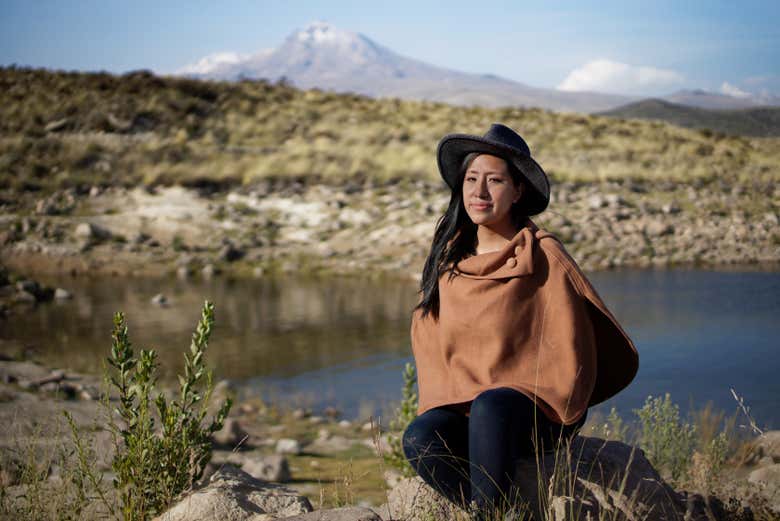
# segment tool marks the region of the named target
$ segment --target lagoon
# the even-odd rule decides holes
[[[72,291],[73,300],[43,304],[0,323],[0,350],[21,351],[49,366],[85,372],[99,372],[109,351],[113,312],[122,310],[125,314],[134,347],[158,349],[164,377],[171,378],[180,369],[183,349],[187,348],[204,299],[214,301],[216,321],[207,358],[218,379],[227,378],[235,382],[243,396],[258,395],[267,400],[319,410],[334,405],[348,418],[380,415],[385,423],[399,397],[403,364],[412,360],[409,342],[410,311],[416,300],[416,283],[404,280],[339,277],[324,279],[293,277],[249,279],[218,277],[211,280],[192,280],[114,277],[39,278],[40,282]],[[641,407],[648,395],[661,396],[668,392],[684,413],[712,402],[714,407],[732,415],[738,407],[729,389],[743,397],[759,427],[780,428],[780,272],[733,268],[726,270],[680,269],[624,269],[586,273],[594,286],[638,347],[641,368],[630,386],[613,398],[591,409],[606,414],[613,405],[624,418],[633,418],[632,409]],[[164,293],[171,303],[165,308],[149,303],[156,293]]]

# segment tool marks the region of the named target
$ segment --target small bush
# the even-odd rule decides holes
[[[690,462],[690,458],[696,446],[696,426],[680,420],[679,407],[671,401],[670,394],[666,393],[663,399],[649,396],[642,408],[633,410],[640,418],[639,443],[644,450],[649,461],[657,468],[666,470],[670,475],[672,481],[678,481],[685,476]]]
[[[170,401],[160,392],[153,398],[157,364],[156,352],[152,350],[141,350],[138,358],[134,357],[123,314],[118,312],[114,317],[113,342],[109,363],[113,369],[109,380],[119,395],[119,405],[116,410],[124,425],[118,426],[112,415],[111,426],[118,450],[111,465],[116,474],[114,485],[118,490],[124,519],[146,519],[165,510],[177,496],[192,486],[201,476],[204,468],[211,456],[211,434],[221,428],[231,406],[231,399],[226,399],[211,422],[204,425],[209,397],[213,389],[212,373],[206,369],[203,358],[214,321],[213,304],[207,301],[204,305],[201,318],[193,335],[189,353],[185,353],[184,375],[179,377],[179,399]],[[161,429],[155,429],[152,402],[156,408]]]
[[[415,417],[418,406],[418,396],[415,390],[416,382],[416,370],[414,364],[406,363],[403,373],[402,399],[395,418],[390,423],[391,432],[388,438],[390,449],[388,453],[383,454],[385,461],[390,465],[398,470],[406,477],[414,477],[416,473],[407,460],[403,451],[402,438],[403,433]]]

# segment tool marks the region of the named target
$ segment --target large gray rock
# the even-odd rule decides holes
[[[757,493],[761,495],[766,500],[766,504],[768,508],[773,514],[780,515],[780,464],[774,464],[765,466],[751,472],[748,478],[748,482],[755,485]]]
[[[340,508],[319,510],[296,516],[284,518],[287,521],[382,521],[382,518],[370,509],[359,507],[344,507]]]
[[[262,456],[252,456],[246,457],[241,467],[241,469],[256,478],[272,482],[283,482],[290,481],[291,475],[288,461],[283,455],[275,454]]]
[[[97,243],[111,238],[112,234],[110,231],[96,224],[88,222],[82,222],[76,226],[74,234],[76,238],[88,243]]]
[[[766,458],[766,461],[772,460],[773,463],[780,463],[780,430],[774,430],[763,433],[752,442],[753,449],[749,464],[754,464]]]
[[[241,444],[245,444],[248,438],[248,434],[237,419],[233,418],[227,418],[225,421],[221,430],[216,432],[212,435],[213,442],[218,446],[233,449]]]
[[[206,486],[187,495],[166,512],[156,518],[155,521],[259,521],[296,516],[313,510],[308,499],[291,489],[259,480],[231,465],[226,465],[213,475]]]
[[[468,519],[465,511],[455,506],[426,484],[418,477],[401,479],[389,492],[387,504],[380,508],[383,517],[394,519],[401,519],[405,521],[424,521],[432,519],[448,520],[453,519]]]
[[[543,461],[523,460],[517,466],[515,479],[520,494],[538,519],[554,521],[566,521],[594,519],[639,520],[668,521],[681,519],[685,514],[685,506],[680,495],[664,482],[640,449],[620,442],[577,436],[568,451],[561,449],[556,453],[546,454]],[[428,519],[451,519],[466,515],[463,511],[453,506],[418,478],[402,479],[389,493],[387,507],[394,517],[408,521]]]

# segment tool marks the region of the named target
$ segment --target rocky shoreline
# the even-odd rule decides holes
[[[200,483],[159,519],[330,519],[336,521],[423,520],[433,515],[443,519],[466,519],[466,515],[441,499],[417,478],[405,478],[383,462],[381,454],[388,449],[387,433],[372,421],[339,418],[339,411],[284,410],[251,397],[236,404],[222,430],[213,436],[214,455]],[[753,439],[736,467],[727,469],[718,495],[674,490],[646,459],[644,452],[624,443],[589,436],[586,425],[575,441],[572,474],[575,492],[556,492],[549,507],[549,519],[560,521],[572,519],[599,519],[599,513],[616,512],[628,519],[640,519],[649,512],[654,514],[648,519],[731,520],[765,519],[759,515],[780,515],[780,431],[767,432]],[[5,506],[51,487],[52,501],[67,475],[61,466],[51,465],[34,492],[23,470],[33,453],[38,458],[50,448],[67,441],[70,433],[58,427],[63,411],[68,411],[96,453],[96,465],[103,473],[104,484],[110,490],[112,448],[111,435],[100,426],[101,414],[106,414],[98,400],[101,384],[98,377],[50,369],[32,362],[12,360],[3,355],[0,359],[0,424],[5,425],[0,436],[0,486]],[[528,480],[530,461],[517,468],[517,481],[534,509],[543,508],[535,497],[536,483]],[[225,380],[215,387],[214,404],[237,393]],[[556,461],[549,454],[542,465],[549,480]],[[616,488],[628,467],[624,486]],[[96,514],[101,507],[96,502],[90,506]],[[594,475],[585,462],[599,468]]]
[[[208,276],[224,272],[252,277],[285,272],[332,274],[386,275],[418,278],[429,248],[436,220],[446,208],[450,195],[442,187],[419,180],[381,185],[351,183],[339,186],[295,182],[276,185],[268,182],[226,192],[176,186],[151,188],[93,187],[88,190],[67,189],[47,195],[0,193],[0,260],[16,271],[30,275],[45,273]],[[532,220],[557,235],[578,263],[586,270],[638,267],[690,266],[703,268],[752,265],[761,269],[780,269],[780,186],[711,183],[695,186],[669,182],[629,181],[596,184],[564,182],[554,185],[549,209]]]

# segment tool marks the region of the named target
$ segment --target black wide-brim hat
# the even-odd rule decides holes
[[[550,191],[549,179],[543,169],[531,156],[530,150],[524,139],[512,129],[502,124],[494,123],[483,136],[464,134],[449,134],[443,137],[438,145],[437,152],[438,167],[441,175],[449,187],[453,190],[457,185],[463,160],[468,153],[479,152],[500,157],[514,165],[526,180],[526,189],[518,202],[524,206],[526,215],[535,215],[540,213],[549,205]]]

